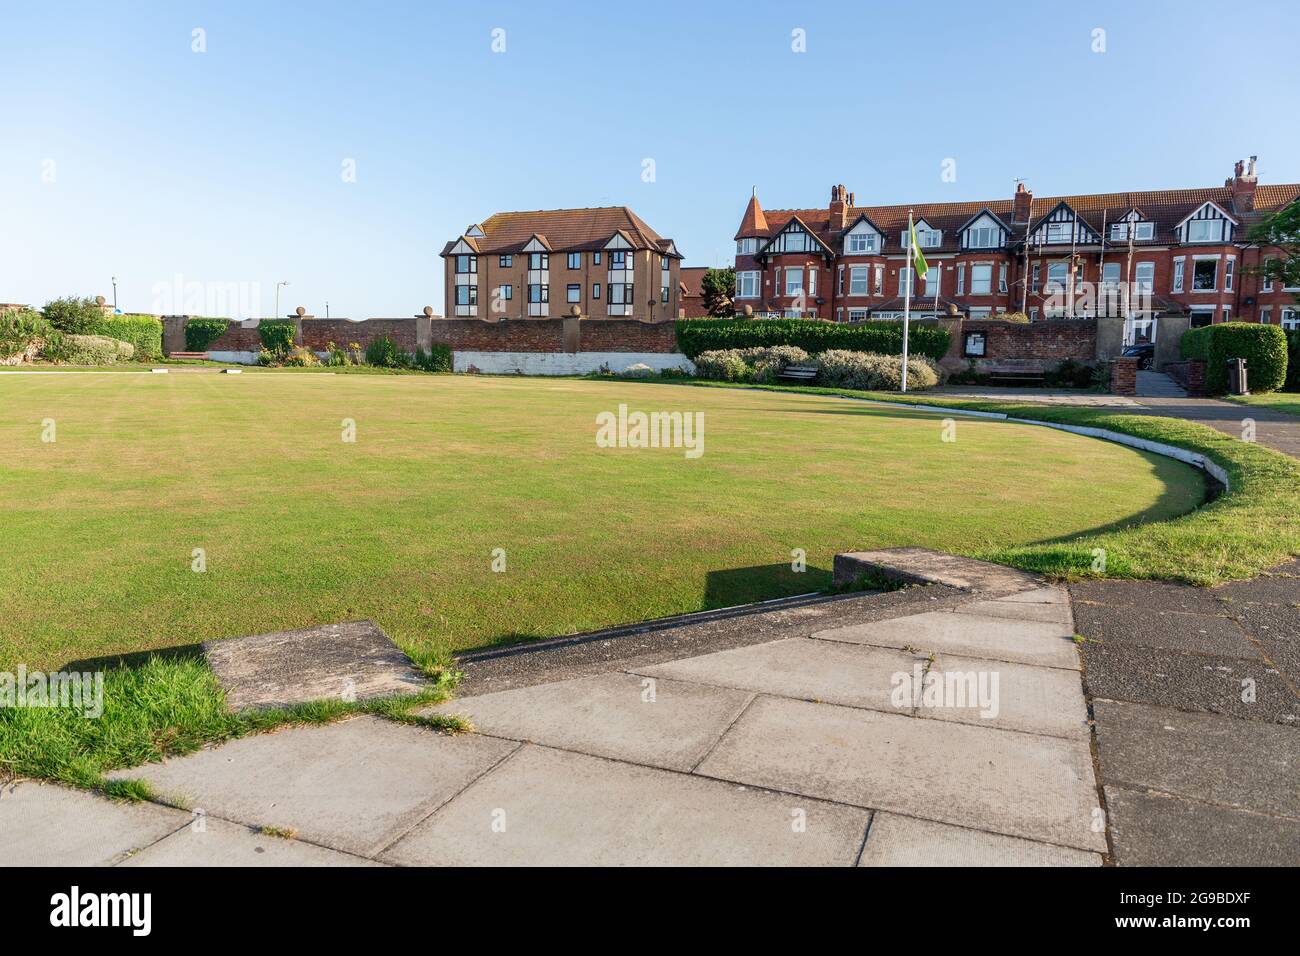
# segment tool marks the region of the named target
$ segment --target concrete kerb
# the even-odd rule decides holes
[[[1105,440],[1179,460],[1207,473],[1222,485],[1225,490],[1231,490],[1230,480],[1226,470],[1206,456],[1178,447],[1100,428],[1072,425],[1010,416],[1005,413],[980,411],[940,406],[892,402],[848,396],[840,396],[849,400],[887,407],[925,411],[929,412],[1006,421],[1012,423],[1046,427]]]

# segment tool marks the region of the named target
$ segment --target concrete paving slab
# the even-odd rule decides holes
[[[1101,865],[1101,854],[1062,847],[878,811],[874,816],[859,865],[864,867],[961,866],[995,867],[1046,866],[1085,867]]]
[[[867,811],[568,752],[527,745],[382,854],[385,861],[415,865],[683,865],[835,865],[852,866],[859,851],[871,816]]]
[[[1083,742],[771,697],[759,697],[696,771],[702,775],[964,826],[1089,850],[1105,850],[1104,835],[1092,830],[1097,802],[1089,746]]]
[[[1251,580],[1231,582],[1215,588],[1210,592],[1218,597],[1230,598],[1229,613],[1232,605],[1246,602],[1273,604],[1284,606],[1294,606],[1300,602],[1300,578],[1289,574],[1280,574],[1275,573],[1262,575]]]
[[[1178,709],[1227,714],[1248,720],[1300,725],[1300,703],[1286,681],[1266,661],[1233,659],[1147,648],[1132,648],[1087,642],[1083,646],[1087,686],[1090,696],[1154,704]],[[1253,684],[1255,699],[1250,702],[1243,700],[1243,691]]]
[[[132,855],[120,865],[127,867],[188,866],[230,867],[345,867],[382,865],[359,857],[296,840],[263,835],[248,827],[205,816],[201,830],[189,825],[138,853]]]
[[[676,770],[689,771],[712,747],[752,698],[747,692],[631,674],[614,673],[494,693],[441,704],[424,711],[466,716],[481,733]]]
[[[1080,675],[1074,671],[940,654],[932,665],[926,679],[935,681],[935,696],[923,695],[915,716],[1059,737],[1087,740],[1091,731]]]
[[[1038,576],[1002,565],[920,547],[902,547],[871,551],[847,552],[835,555],[833,567],[834,582],[838,586],[849,586],[864,574],[907,584],[940,584],[959,589],[980,592],[1012,592],[1041,588],[1043,583]]]
[[[420,692],[431,684],[373,621],[356,621],[203,643],[203,650],[225,693],[228,708],[235,710],[286,706],[321,699],[359,700]]]
[[[1166,708],[1098,699],[1094,703],[1098,753],[1105,783],[1159,791],[1204,802],[1300,818],[1300,729],[1212,715],[1177,712]]]
[[[146,847],[189,823],[190,814],[150,804],[118,803],[91,793],[53,785],[24,782],[0,786],[0,864],[7,866],[104,866],[113,864],[137,849]]]
[[[1237,622],[1229,617],[1182,613],[1132,607],[1113,607],[1075,603],[1074,608],[1075,626],[1078,632],[1091,640],[1130,647],[1160,648],[1230,657],[1260,659],[1259,651],[1246,637]]]
[[[1108,786],[1105,790],[1115,863],[1120,866],[1300,866],[1300,821],[1291,820],[1180,799],[1166,795],[1136,792]]]
[[[1259,647],[1264,657],[1290,678],[1294,684],[1300,684],[1300,608],[1266,604],[1246,603],[1232,607],[1230,613],[1242,628]]]
[[[1087,580],[1069,584],[1068,589],[1073,601],[1077,605],[1082,602],[1109,605],[1127,605],[1155,611],[1168,611],[1214,615],[1225,613],[1224,603],[1217,598],[1213,590],[1174,583],[1142,580]]]
[[[904,694],[902,707],[895,707],[893,700],[897,674],[909,679],[915,665],[926,665],[926,657],[899,650],[796,638],[743,648],[734,649],[637,669],[635,673],[692,681],[788,697],[905,713],[912,712],[911,693]]]
[[[366,856],[377,852],[516,748],[512,743],[472,734],[452,735],[375,718],[363,717],[327,725],[300,727],[244,738],[188,756],[131,770],[113,776],[148,779],[159,791],[185,795],[209,814],[255,827],[269,825],[296,829],[304,840]]]
[[[1055,624],[1073,631],[1073,621],[1069,605],[1060,603],[1022,602],[997,600],[973,602],[954,609],[956,613],[1008,618],[1013,620],[1034,621]]]
[[[853,625],[815,632],[812,638],[879,646],[943,652],[1043,666],[1078,669],[1079,661],[1069,628],[1047,623],[1018,621],[1002,618],[939,611],[865,624]]]
[[[1063,604],[1068,603],[1068,592],[1062,587],[1048,587],[1018,593],[999,598],[1001,602],[1023,603],[1030,604]]]

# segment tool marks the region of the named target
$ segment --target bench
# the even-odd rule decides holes
[[[801,381],[812,381],[816,376],[818,371],[817,367],[792,365],[782,370],[779,374],[779,378]]]
[[[187,360],[205,360],[209,357],[207,352],[172,352],[168,354],[168,358],[172,359]]]
[[[1028,385],[1039,386],[1045,386],[1044,372],[1040,371],[1014,370],[996,370],[986,373],[989,381],[993,383],[1022,386]]]

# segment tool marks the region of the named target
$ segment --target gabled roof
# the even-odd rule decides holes
[[[769,237],[767,242],[760,245],[755,255],[763,255],[767,247],[780,235],[788,230],[791,226],[798,225],[820,246],[826,255],[834,256],[834,251],[825,239],[818,235],[818,231],[810,226],[797,215],[787,219],[782,226]]]
[[[484,236],[473,241],[481,254],[508,254],[521,252],[526,244],[535,237],[544,238],[547,247],[556,252],[600,250],[615,232],[623,232],[634,249],[649,249],[668,255],[662,244],[665,240],[626,206],[601,207],[496,213],[479,224]],[[454,239],[444,247],[442,255],[446,255],[455,243]]]
[[[979,212],[973,215],[964,223],[959,227],[958,231],[963,232],[973,223],[984,216],[989,216],[999,224],[1005,230],[1010,234],[1010,226],[999,216],[991,210],[986,207]]]
[[[883,236],[884,232],[877,224],[873,222],[865,212],[860,212],[852,221],[848,223],[844,231],[846,234],[853,231],[859,223],[864,222],[871,227],[874,231]]]
[[[1235,225],[1239,225],[1239,221],[1230,213],[1212,200],[1207,200],[1206,202],[1199,205],[1181,220],[1176,225],[1181,226],[1203,209],[1206,206],[1213,206],[1222,216]]]

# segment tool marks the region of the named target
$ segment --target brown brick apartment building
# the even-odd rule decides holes
[[[445,260],[445,314],[450,318],[476,317],[492,321],[509,318],[566,317],[576,305],[584,317],[667,321],[677,317],[680,305],[679,266],[682,258],[671,239],[662,238],[630,209],[613,207],[498,213],[470,227],[459,238],[447,243],[440,255]]]
[[[973,318],[1023,310],[1031,319],[1096,315],[1122,301],[1116,290],[1126,288],[1147,293],[1146,307],[1129,334],[1140,339],[1151,335],[1151,319],[1170,312],[1189,313],[1192,326],[1236,319],[1300,327],[1299,289],[1285,289],[1249,274],[1249,269],[1278,250],[1252,247],[1245,240],[1250,224],[1300,198],[1300,184],[1258,185],[1255,158],[1238,164],[1223,187],[1036,198],[1020,184],[1011,200],[858,207],[843,185],[833,186],[827,209],[763,210],[754,194],[736,234],[737,309],[750,305],[756,313],[849,321],[900,316],[909,275],[904,245],[910,209],[930,270],[925,280],[913,282],[913,314],[934,315],[936,294],[940,313],[957,311]]]

